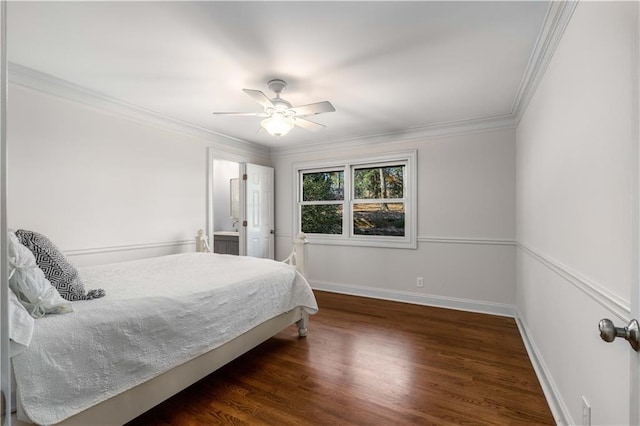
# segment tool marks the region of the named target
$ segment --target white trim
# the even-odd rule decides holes
[[[519,122],[543,75],[557,47],[577,5],[578,1],[551,1],[543,25],[531,55],[509,113],[496,116],[473,118],[440,123],[392,132],[364,135],[354,137],[330,140],[314,144],[308,144],[289,147],[271,148],[271,158],[322,152],[382,144],[412,141],[421,141],[437,137],[458,135],[493,130],[515,128]]]
[[[264,158],[272,158],[341,149],[426,139],[516,127],[537,87],[574,11],[577,1],[552,1],[550,5],[541,31],[524,74],[510,112],[506,114],[445,122],[398,131],[364,135],[287,147],[275,147],[269,148],[204,128],[128,103],[121,101],[61,79],[14,63],[9,63],[9,82],[93,106],[145,124],[207,140],[217,145],[225,151],[241,154],[249,152]]]
[[[544,74],[551,60],[578,3],[578,1],[551,1],[545,19],[542,29],[535,45],[522,81],[512,107],[511,116],[514,117],[516,124],[520,121]]]
[[[464,244],[497,245],[516,246],[516,241],[509,239],[483,238],[459,237],[444,237],[422,236],[418,236],[418,242],[429,243],[461,244]]]
[[[445,244],[483,245],[494,245],[513,246],[517,246],[516,241],[511,239],[484,238],[468,237],[446,237],[424,236],[417,236],[417,242],[422,243]],[[293,236],[289,233],[276,233],[276,238],[286,238],[293,241]]]
[[[8,168],[9,164],[8,157],[9,150],[7,136],[7,114],[8,100],[7,79],[8,75],[7,62],[7,1],[2,1],[0,5],[0,239],[1,243],[0,250],[0,376],[0,389],[3,397],[4,397],[0,415],[3,419],[3,425],[11,425],[10,411],[13,406],[11,387],[10,342],[9,315],[9,294],[8,246],[9,242],[8,233]]]
[[[63,250],[63,255],[71,257],[76,256],[100,254],[126,251],[152,249],[167,247],[175,247],[189,245],[193,245],[195,250],[195,240],[191,239],[192,240],[186,240],[165,242],[153,243],[137,244],[117,246],[100,247],[68,250]]]
[[[363,286],[352,284],[330,282],[313,280],[308,280],[314,290],[325,291],[336,293],[394,301],[466,311],[510,317],[515,317],[516,313],[516,309],[515,305],[511,305],[442,296],[408,292]]]
[[[630,321],[630,302],[608,291],[606,287],[584,277],[558,261],[531,248],[519,242],[517,246],[524,253],[535,259],[543,265],[599,303],[613,314],[626,323]]]
[[[632,93],[633,95],[631,133],[634,160],[633,165],[633,186],[631,191],[633,204],[632,213],[632,245],[633,272],[630,293],[630,317],[640,319],[640,74],[640,7],[637,2],[633,2],[634,22],[632,28],[632,66],[633,74]],[[640,407],[638,403],[640,399],[640,353],[631,351],[629,371],[630,380],[629,399],[629,423],[639,425],[640,421]]]
[[[551,373],[545,363],[542,355],[532,339],[529,331],[522,319],[519,310],[515,319],[526,349],[547,401],[555,420],[558,425],[570,425],[575,424],[566,405],[563,400],[560,392],[554,381]]]
[[[241,155],[249,153],[260,157],[269,158],[269,152],[266,147],[226,135],[177,119],[156,112],[109,96],[41,72],[13,63],[9,63],[9,82],[18,85],[50,94],[94,107],[115,114],[133,121],[165,130],[206,140],[222,150]]]
[[[357,285],[313,280],[308,280],[314,290],[400,302],[480,313],[514,318],[537,377],[540,383],[547,402],[558,425],[566,425],[575,424],[547,367],[540,352],[531,338],[529,330],[522,320],[516,306],[472,300],[433,295],[429,295],[383,289]]]
[[[495,117],[454,121],[399,131],[374,134],[362,135],[307,144],[271,148],[270,153],[273,158],[348,149],[381,144],[400,143],[414,141],[422,141],[433,138],[467,134],[500,129],[512,129],[516,127],[516,123],[513,117],[508,115]]]

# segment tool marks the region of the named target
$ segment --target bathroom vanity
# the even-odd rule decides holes
[[[214,245],[213,249],[214,253],[224,254],[239,255],[239,233],[236,231],[214,231]]]

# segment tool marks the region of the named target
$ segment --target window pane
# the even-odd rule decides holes
[[[302,205],[301,220],[301,231],[307,233],[332,234],[342,234],[342,214],[343,206],[340,204],[332,204],[330,205]]]
[[[353,226],[355,235],[403,236],[405,235],[405,209],[404,203],[356,203],[353,208],[354,220]]]
[[[302,201],[309,201],[344,200],[344,171],[332,171],[330,172],[303,173],[303,184]]]
[[[370,168],[358,168],[354,169],[354,195],[356,199],[377,199],[404,198],[404,166],[401,165],[397,166],[390,166]]]

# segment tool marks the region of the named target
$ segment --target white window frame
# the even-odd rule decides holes
[[[327,160],[298,162],[293,164],[293,224],[294,236],[301,231],[302,177],[303,173],[307,173],[344,170],[344,201],[327,201],[319,204],[343,204],[343,215],[342,234],[306,234],[310,243],[315,244],[357,246],[412,249],[417,249],[417,150],[410,151],[387,153],[363,157],[357,157],[335,160]],[[403,177],[405,187],[404,198],[400,199],[389,199],[385,201],[391,203],[395,201],[404,203],[405,209],[405,236],[354,235],[353,230],[353,204],[360,200],[353,199],[354,183],[352,179],[352,168],[380,167],[389,165],[405,165],[405,173]],[[368,199],[362,201],[371,202],[375,201]]]

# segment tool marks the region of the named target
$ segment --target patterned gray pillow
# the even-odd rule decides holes
[[[74,266],[70,264],[59,249],[45,236],[36,232],[21,229],[15,232],[20,243],[27,247],[34,255],[37,264],[44,273],[46,277],[57,290],[63,298],[69,301],[86,300],[102,297],[106,294],[103,289],[90,290],[86,292],[83,284],[78,275],[78,272]]]

